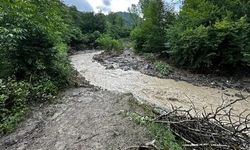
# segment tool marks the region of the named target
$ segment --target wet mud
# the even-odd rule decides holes
[[[37,107],[30,115],[28,120],[24,121],[17,130],[9,135],[0,138],[0,149],[3,150],[113,150],[119,148],[125,149],[123,148],[133,145],[139,145],[146,141],[150,141],[143,128],[127,118],[125,118],[120,114],[120,110],[126,110],[130,109],[130,100],[134,97],[130,94],[122,94],[90,88],[75,88],[67,90],[64,94],[56,103],[41,107]]]
[[[142,68],[140,63],[136,65],[136,62],[143,62],[143,58],[136,56],[127,51],[123,53],[116,53],[109,55],[106,57],[98,57],[103,54],[100,50],[99,52],[85,52],[75,55],[71,56],[72,63],[79,72],[92,84],[111,91],[117,91],[125,93],[133,93],[134,96],[140,100],[148,102],[160,107],[171,108],[172,105],[178,107],[182,107],[185,109],[189,109],[194,104],[197,109],[203,109],[204,107],[208,107],[208,109],[215,108],[224,103],[229,103],[234,100],[241,98],[246,97],[250,94],[247,92],[242,92],[236,89],[223,87],[224,88],[212,88],[209,86],[203,86],[201,85],[197,86],[187,82],[178,80],[170,79],[164,79],[146,75],[142,73],[135,69],[123,69],[126,68],[135,67]],[[239,113],[250,107],[249,99],[239,102],[234,105],[235,109],[234,108],[235,112]],[[122,61],[128,63],[132,63],[132,65],[127,65],[120,63]],[[125,55],[130,57],[122,57]],[[119,59],[112,59],[115,57]],[[115,61],[109,61],[110,59]],[[249,111],[245,112],[249,114]]]

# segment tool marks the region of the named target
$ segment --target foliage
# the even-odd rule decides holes
[[[139,4],[135,5],[137,4],[132,4],[131,7],[128,8],[129,16],[130,17],[132,21],[131,24],[133,28],[133,29],[137,27],[140,23],[142,19],[141,19],[140,15],[141,17],[141,8]]]
[[[169,125],[158,123],[149,123],[147,126],[148,130],[150,130],[151,136],[152,138],[153,136],[156,141],[156,145],[160,145],[158,146],[163,149],[167,149],[182,150],[181,142],[177,143],[176,144],[175,140],[176,142],[175,137],[171,131]]]
[[[112,12],[107,15],[107,21],[106,32],[108,35],[109,33],[111,37],[115,39],[124,38],[129,37],[131,30],[131,28],[127,27],[126,24],[126,20],[122,17],[117,14],[119,13],[114,13]]]
[[[143,14],[143,19],[140,23],[138,27],[134,29],[136,31],[132,31],[131,35],[131,39],[134,40],[135,46],[135,48],[134,46],[136,52],[160,52],[165,50],[165,31],[166,25],[171,23],[174,17],[172,6],[162,0],[139,0],[139,5]]]
[[[81,19],[79,20],[75,20],[77,21],[81,21],[81,24],[79,26],[81,29],[83,34],[90,33],[94,33],[92,32],[99,31],[100,33],[104,33],[106,28],[106,18],[104,14],[100,13],[94,14],[94,12],[81,12]]]
[[[159,148],[164,149],[172,149],[181,150],[182,148],[180,145],[175,142],[175,138],[171,131],[169,126],[165,124],[151,122],[151,117],[147,116],[141,116],[136,113],[128,112],[121,110],[120,112],[124,117],[128,117],[134,121],[136,123],[146,127],[146,130],[149,132],[152,139],[156,140],[156,144]]]
[[[163,76],[167,76],[173,71],[171,66],[167,64],[164,64],[164,63],[160,61],[161,62],[155,62],[154,64],[156,68],[156,70],[160,72]]]
[[[1,26],[0,35],[1,40],[0,43],[0,50],[2,58],[0,69],[1,69],[0,77],[5,78],[14,75],[19,80],[33,76],[48,76],[60,80],[61,84],[67,82],[63,75],[70,64],[66,58],[61,59],[66,53],[66,46],[62,44],[60,34],[65,30],[65,26],[62,22],[60,17],[56,14],[60,5],[59,1],[48,1],[44,2],[29,0],[21,2],[23,1],[14,2],[4,1],[1,5],[3,9],[0,12],[0,22]]]
[[[250,60],[249,58],[250,50],[249,37],[250,33],[249,26],[249,16],[250,11],[246,8],[250,8],[250,3],[243,0],[239,1],[227,0],[220,1],[208,0],[185,0],[176,22],[167,30],[167,36],[168,41],[166,45],[169,50],[169,53],[172,58],[182,66],[200,71],[208,71],[215,68],[238,68],[249,67]],[[241,10],[237,8],[245,8]]]
[[[37,101],[43,102],[54,98],[57,93],[69,84],[69,75],[72,71],[72,70],[66,51],[68,46],[62,42],[71,43],[72,38],[80,32],[76,27],[76,34],[74,29],[66,34],[74,34],[69,38],[62,39],[62,35],[68,26],[63,22],[71,24],[71,17],[59,13],[65,9],[66,9],[59,0],[37,1],[33,0],[19,1],[13,1],[3,0],[0,4],[0,55],[1,59],[0,64],[0,94],[0,135],[11,132],[17,126],[19,121],[23,119],[25,115],[28,111],[32,102]],[[63,21],[60,16],[62,16],[65,20]]]
[[[18,83],[13,80],[9,79],[7,84],[3,83],[1,79],[0,86],[0,94],[1,92],[0,99],[0,136],[3,134],[11,132],[18,124],[19,121],[22,120],[23,116],[26,112],[28,110],[27,105],[27,101],[26,97],[28,97],[30,84],[29,83],[21,82]]]
[[[142,32],[144,31],[140,28],[136,28],[131,32],[130,36],[133,41],[133,46],[134,52],[139,53],[144,52],[145,50],[145,44],[147,37],[147,35]]]
[[[49,78],[38,79],[35,83],[31,84],[30,82],[24,81],[17,81],[13,79],[9,78],[5,81],[0,80],[0,94],[1,92],[0,99],[0,136],[4,134],[9,133],[15,129],[18,125],[18,124],[24,117],[30,109],[30,105],[35,102],[38,101],[44,102],[48,100],[54,99],[56,94],[58,93],[58,89]]]
[[[131,27],[132,27],[133,21],[130,17],[130,14],[127,12],[116,12],[118,15],[125,19],[126,23],[126,26]]]
[[[97,42],[99,46],[98,47],[99,49],[110,50],[121,50],[122,48],[122,46],[121,42],[115,39],[111,39],[113,38],[108,34],[103,34],[101,37],[96,40],[96,44]]]
[[[126,25],[126,20],[122,17],[117,14],[119,13],[114,13],[112,12],[107,15],[104,15],[104,14],[100,12],[95,14],[94,12],[79,12],[75,6],[71,6],[69,7],[65,7],[67,8],[61,10],[60,15],[63,19],[64,23],[68,25],[66,32],[64,32],[62,37],[66,43],[77,50],[83,48],[97,48],[98,44],[94,41],[99,38],[101,34],[109,34],[112,38],[116,39],[129,37],[131,30],[132,29],[127,26]]]
[[[99,31],[96,31],[92,33],[88,33],[84,35],[84,36],[83,45],[84,43],[87,47],[92,48],[97,48],[98,44],[96,42],[97,39],[100,38],[101,34]]]

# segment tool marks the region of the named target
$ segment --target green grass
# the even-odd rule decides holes
[[[173,70],[171,66],[160,61],[158,61],[154,63],[155,66],[157,71],[158,71],[164,76],[168,76],[172,71],[173,73]]]
[[[134,99],[132,99],[131,102],[131,106],[130,111],[121,110],[120,112],[124,117],[128,117],[132,119],[137,124],[145,127],[145,131],[149,134],[152,140],[156,140],[156,144],[158,148],[166,150],[165,149],[179,150],[183,149],[181,145],[182,145],[183,142],[181,141],[177,141],[172,133],[168,124],[158,123],[152,122],[151,120],[157,115],[155,114],[159,115],[159,111],[155,110],[154,108],[149,105],[145,104],[141,104],[137,101]],[[133,112],[136,108],[140,108],[144,110],[144,115],[146,116],[142,116],[138,114]]]

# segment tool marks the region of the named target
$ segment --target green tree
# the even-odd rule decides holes
[[[140,16],[142,15],[141,12],[141,8],[138,3],[137,5],[133,4],[132,4],[131,7],[128,8],[129,15],[133,22],[132,23],[133,29],[137,27],[141,21],[141,20]]]
[[[250,33],[249,26],[249,11],[250,5],[249,1],[241,0],[236,1],[232,0],[224,0],[220,1],[210,0],[185,0],[176,22],[167,30],[167,37],[168,41],[166,44],[170,50],[169,53],[172,57],[175,60],[182,66],[200,71],[208,71],[214,68],[239,68],[249,66],[250,59],[249,58],[250,49],[249,38]],[[241,10],[237,9],[239,8],[244,8]]]
[[[170,25],[171,23],[174,18],[173,9],[171,5],[166,2],[162,0],[140,0],[139,3],[140,4],[143,15],[143,19],[137,28],[141,28],[139,30],[137,29],[134,30],[139,31],[141,32],[133,32],[131,36],[135,43],[135,50],[138,52],[160,52],[165,50],[165,30],[169,23]],[[142,37],[142,35],[136,35],[135,33],[141,34],[145,34],[144,39],[145,39],[144,43],[142,40],[138,39],[138,37]],[[136,49],[138,48],[143,48],[141,49]]]
[[[58,0],[38,1],[34,0],[18,1],[13,1],[3,0],[0,4],[0,48],[1,58],[0,71],[1,69],[0,78],[6,78],[10,76],[15,76],[19,80],[26,78],[32,79],[32,77],[39,76],[49,77],[56,82],[55,84],[61,85],[67,81],[67,76],[69,65],[66,55],[66,45],[63,44],[60,34],[65,31],[66,27],[62,20],[58,15],[58,10],[62,3]]]
[[[121,38],[122,37],[127,37],[130,35],[127,33],[131,31],[126,27],[126,20],[122,17],[120,16],[116,13],[110,12],[107,16],[107,24],[106,33],[109,34],[112,38],[117,39]]]
[[[73,6],[69,7],[62,3],[61,2],[60,12],[59,10],[58,14],[62,19],[67,28],[66,29],[61,35],[61,36],[65,43],[71,47],[78,47],[78,45],[83,44],[84,38],[84,37],[80,28],[76,24],[77,22],[78,21],[73,19],[74,17],[79,19],[80,18],[80,14],[78,18],[77,15],[79,13],[75,6],[74,8]]]

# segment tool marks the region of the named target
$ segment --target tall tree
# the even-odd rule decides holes
[[[180,65],[197,70],[204,71],[208,71],[215,68],[240,68],[249,66],[250,62],[250,51],[249,36],[250,38],[249,22],[250,2],[245,0],[223,0],[219,1],[215,0],[185,0],[182,9],[179,13],[177,21],[168,31],[168,39],[167,45],[169,45],[170,50],[169,52],[173,59],[177,61]]]
[[[61,33],[64,32],[66,27],[62,20],[58,15],[58,10],[62,3],[58,0],[39,1],[35,0],[15,1],[3,0],[0,4],[0,51],[1,55],[0,68],[1,72],[0,77],[4,78],[15,75],[19,80],[27,77],[31,77],[36,75],[41,76],[57,77],[66,73],[65,69],[67,64],[66,58],[64,54],[66,49],[65,45],[61,43]],[[61,61],[65,60],[65,62]]]
[[[171,5],[170,5],[166,2],[162,0],[140,0],[138,5],[142,7],[141,8],[143,15],[143,19],[140,24],[135,31],[131,34],[135,41],[135,43],[138,39],[140,42],[136,43],[142,46],[137,45],[141,48],[143,49],[137,49],[138,51],[153,52],[159,52],[165,50],[165,29],[167,25],[171,23],[174,18],[174,15],[173,10]],[[144,38],[145,40],[143,43],[141,40],[141,35],[137,35],[139,34],[145,34]]]
[[[138,5],[140,4],[135,5],[137,4],[132,4],[131,7],[128,8],[129,15],[133,22],[132,23],[133,29],[137,27],[141,21],[141,17],[139,16],[142,16],[141,8],[142,7]]]

